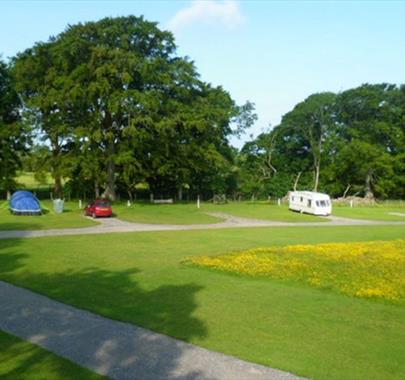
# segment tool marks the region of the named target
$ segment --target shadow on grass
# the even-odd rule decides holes
[[[64,379],[93,380],[101,380],[105,378],[78,366],[65,359],[60,358],[55,356],[49,352],[15,337],[0,331],[0,378],[3,380],[28,379],[47,379],[60,380]]]
[[[31,302],[30,297],[22,298],[2,295],[0,289],[0,301],[4,306],[0,318],[0,328],[7,326],[7,332],[30,340],[34,337],[37,344],[82,365],[89,366],[98,372],[111,377],[119,371],[135,378],[150,379],[193,379],[202,377],[200,372],[180,370],[180,363],[184,364],[186,354],[184,345],[160,335],[151,335],[146,331],[135,326],[114,321],[108,321],[84,312],[68,309],[58,303],[48,299]],[[207,333],[204,323],[192,315],[196,307],[195,296],[201,287],[191,283],[184,285],[165,285],[148,289],[141,288],[136,281],[138,270],[134,268],[123,271],[112,271],[89,268],[79,271],[68,271],[56,273],[31,273],[24,270],[24,260],[28,257],[23,253],[9,253],[9,248],[18,244],[18,239],[0,241],[0,279],[24,287],[80,309],[85,309],[112,319],[132,322],[150,329],[188,341],[194,337],[204,337]],[[35,357],[27,355],[15,358],[20,361],[18,367],[30,371],[36,362]],[[12,344],[4,348],[12,353],[13,349]]]

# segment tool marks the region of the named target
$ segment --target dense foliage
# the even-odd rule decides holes
[[[16,185],[15,178],[17,171],[21,166],[21,162],[22,156],[26,148],[26,144],[29,138],[29,132],[25,129],[19,113],[20,103],[18,96],[14,89],[13,83],[9,72],[9,68],[5,63],[0,60],[0,188],[7,190],[13,189]]]
[[[227,194],[234,197],[283,197],[290,189],[311,189],[328,192],[335,196],[352,195],[405,198],[405,87],[388,84],[365,85],[337,94],[328,92],[311,95],[283,117],[280,124],[245,144],[240,152],[230,146],[229,137],[241,133],[255,122],[254,105],[249,102],[239,107],[224,89],[202,81],[192,61],[177,55],[173,35],[140,17],[128,16],[69,26],[64,32],[18,54],[7,64],[0,62],[0,188],[3,192],[17,188],[16,175],[22,163],[40,179],[52,174],[55,196],[105,196],[115,199],[118,193],[130,198],[141,189],[156,195],[182,198],[185,191],[193,197],[197,195]],[[30,136],[33,131],[34,139],[30,146]]]
[[[293,188],[302,189],[318,189],[330,193],[334,196],[351,195],[403,198],[405,194],[405,86],[400,87],[388,84],[366,85],[337,94],[325,93],[311,95],[283,117],[280,124],[267,133],[263,133],[254,140],[245,144],[241,152],[243,186],[245,191],[255,191],[262,196],[268,194],[281,196]]]
[[[55,195],[62,196],[62,177],[70,178],[69,189],[93,188],[97,197],[102,187],[105,196],[115,199],[117,186],[130,194],[138,183],[147,183],[152,192],[182,192],[182,188],[189,188],[196,192],[212,190],[220,185],[222,192],[226,191],[223,174],[231,164],[232,154],[227,137],[251,125],[255,119],[252,103],[238,107],[227,92],[220,87],[213,87],[201,80],[192,62],[176,55],[176,47],[171,33],[159,30],[155,24],[138,17],[130,16],[70,26],[66,31],[44,43],[40,43],[18,55],[13,62],[13,73],[16,79],[16,87],[28,106],[30,114],[35,121],[38,132],[49,149],[47,164],[55,180]]]

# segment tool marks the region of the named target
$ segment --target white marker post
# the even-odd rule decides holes
[[[199,210],[200,206],[200,197],[198,194],[197,199],[197,207]]]
[[[131,203],[129,199],[127,202],[127,207],[130,207],[131,205]]]
[[[83,200],[79,199],[79,209],[82,209],[82,201]]]
[[[278,206],[282,205],[281,204],[281,200],[282,199],[278,198]]]

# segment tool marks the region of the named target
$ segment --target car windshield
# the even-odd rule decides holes
[[[95,204],[96,206],[101,207],[110,207],[110,202],[108,201],[97,201]]]

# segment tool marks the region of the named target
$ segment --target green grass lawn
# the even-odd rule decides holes
[[[195,203],[173,204],[161,204],[139,203],[134,203],[129,208],[126,204],[120,203],[115,203],[112,208],[119,219],[133,222],[159,224],[201,224],[216,223],[222,220],[204,213],[205,208],[198,209]]]
[[[399,205],[392,206],[360,206],[351,208],[347,206],[333,206],[333,215],[350,218],[357,219],[389,221],[405,221],[405,211],[405,207]],[[390,213],[400,213],[404,214],[404,216],[390,215]]]
[[[187,256],[212,255],[257,247],[311,243],[399,239],[405,237],[405,226],[352,226],[348,227],[303,227],[136,233],[7,240],[0,241],[0,279],[30,289],[66,303],[112,318],[126,321],[212,349],[248,360],[283,369],[314,379],[356,379],[379,380],[405,378],[405,308],[401,305],[347,296],[327,289],[317,289],[306,285],[265,278],[254,278],[189,266],[181,263]]]
[[[231,203],[221,204],[204,203],[202,209],[202,210],[206,211],[221,212],[237,216],[249,218],[274,221],[293,222],[319,222],[328,221],[325,218],[293,212],[289,210],[287,205],[283,205],[279,206],[265,202],[229,202]]]
[[[106,378],[98,375],[67,360],[57,356],[35,345],[0,331],[0,378],[4,380],[14,380],[18,379],[31,380],[38,380],[87,379],[101,380]]]
[[[83,211],[78,208],[77,202],[65,202],[65,211],[61,214],[56,214],[53,210],[52,201],[41,201],[41,206],[45,208],[45,214],[38,216],[23,216],[11,214],[8,208],[8,202],[4,201],[1,203],[0,214],[0,230],[35,230],[61,228],[72,228],[89,227],[97,224],[98,223],[83,216]]]
[[[327,221],[326,219],[309,215],[296,213],[289,211],[287,206],[283,205],[282,206],[272,205],[265,202],[258,202],[254,203],[246,202],[234,202],[221,205],[217,205],[210,203],[202,203],[200,209],[197,208],[195,203],[171,204],[164,204],[160,205],[150,204],[146,203],[135,203],[129,207],[122,203],[117,203],[113,206],[114,212],[120,219],[134,222],[164,224],[203,224],[220,222],[221,219],[205,214],[211,212],[220,212],[242,217],[273,221],[300,222]]]

